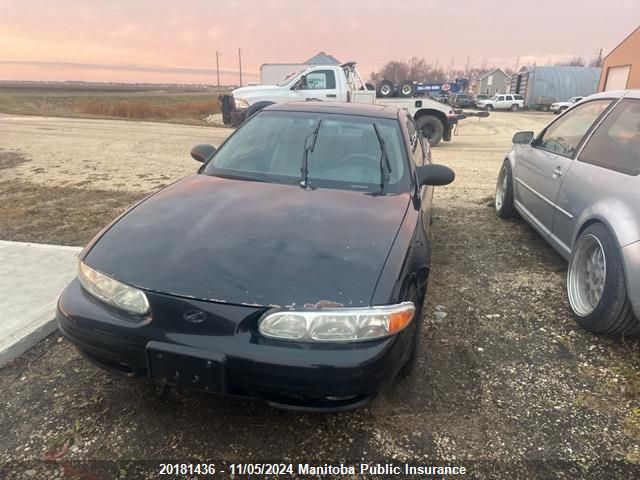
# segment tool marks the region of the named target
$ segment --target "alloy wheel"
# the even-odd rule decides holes
[[[567,288],[569,301],[576,314],[583,317],[590,315],[595,310],[601,299],[604,291],[606,276],[606,260],[601,242],[596,236],[589,234],[579,239],[575,253],[572,257],[567,278]]]

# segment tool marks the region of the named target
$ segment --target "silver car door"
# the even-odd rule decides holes
[[[584,213],[596,206],[596,211],[612,224],[629,226],[634,229],[634,221],[626,215],[635,208],[636,219],[640,218],[640,206],[637,187],[640,170],[640,99],[624,99],[601,120],[578,155],[577,160],[563,184],[557,203],[559,207],[554,221],[553,236],[561,249],[569,255]],[[632,235],[626,240],[627,234],[623,231],[613,232],[620,242],[638,240]]]
[[[516,202],[532,225],[543,235],[551,234],[558,196],[563,179],[569,170],[577,151],[586,134],[610,103],[610,99],[595,100],[576,107],[550,124],[529,146],[523,149],[517,159],[515,171]]]

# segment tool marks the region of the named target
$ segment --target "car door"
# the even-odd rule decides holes
[[[567,257],[569,256],[583,213],[601,201],[608,203],[614,201],[617,207],[602,213],[611,223],[616,217],[620,220],[616,224],[633,226],[628,216],[628,211],[636,207],[636,212],[640,214],[640,206],[638,206],[637,180],[640,170],[640,99],[627,98],[619,102],[597,126],[578,155],[574,166],[569,172],[561,188],[557,203],[558,207],[553,227],[553,236]],[[619,240],[623,240],[623,232],[614,232]],[[638,238],[632,237],[628,241],[634,241]]]
[[[558,196],[563,179],[572,165],[573,159],[588,131],[611,103],[611,99],[595,100],[579,105],[547,126],[532,143],[518,150],[515,168],[515,193],[517,205],[529,222],[543,235],[551,234]]]
[[[505,95],[500,95],[496,97],[495,102],[494,108],[498,109],[502,109],[507,108],[506,105]]]
[[[512,104],[514,103],[514,99],[512,95],[505,95],[505,101],[504,108],[508,109],[511,108]]]
[[[295,95],[300,100],[305,100],[316,99],[324,101],[340,101],[336,75],[334,70],[328,69],[326,70],[314,70],[304,75],[298,83],[291,88],[295,91]]]

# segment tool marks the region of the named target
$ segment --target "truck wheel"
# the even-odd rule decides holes
[[[561,106],[558,112],[560,114],[564,112],[564,111],[568,109],[568,107],[564,106],[562,108]]]
[[[258,102],[250,106],[247,112],[246,118],[245,121],[247,120],[256,113],[261,110],[270,105],[275,104],[272,102],[264,101],[262,102]]]
[[[431,146],[436,146],[442,139],[444,131],[444,126],[441,120],[436,117],[429,115],[423,115],[416,122],[417,127],[421,131],[424,138],[428,141]]]
[[[393,96],[394,92],[394,85],[391,81],[383,80],[377,86],[377,95],[380,97],[385,98]]]
[[[592,332],[601,334],[632,335],[640,332],[640,320],[635,317],[629,300],[623,262],[617,242],[606,226],[600,223],[596,223],[587,227],[576,240],[572,253],[567,274],[567,292],[569,301],[577,323],[582,327]]]
[[[517,104],[512,104],[510,108],[511,111],[518,111],[519,109],[519,105]]]
[[[494,110],[494,106],[490,104],[485,107],[485,109],[488,111],[492,111]]]
[[[413,96],[415,89],[414,85],[412,81],[405,81],[400,84],[399,92],[401,97],[409,97]]]
[[[365,90],[368,90],[375,91],[376,89],[375,85],[370,83],[365,83]]]

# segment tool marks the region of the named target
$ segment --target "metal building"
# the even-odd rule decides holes
[[[304,64],[309,65],[339,65],[342,63],[331,55],[330,55],[322,51],[305,61]]]
[[[525,106],[530,108],[550,104],[557,101],[566,101],[575,96],[586,96],[597,92],[601,68],[567,66],[524,66],[511,79],[510,93],[519,94],[525,96]]]
[[[600,80],[599,91],[617,90],[624,89],[640,89],[640,26],[630,34],[604,58],[602,74]]]

